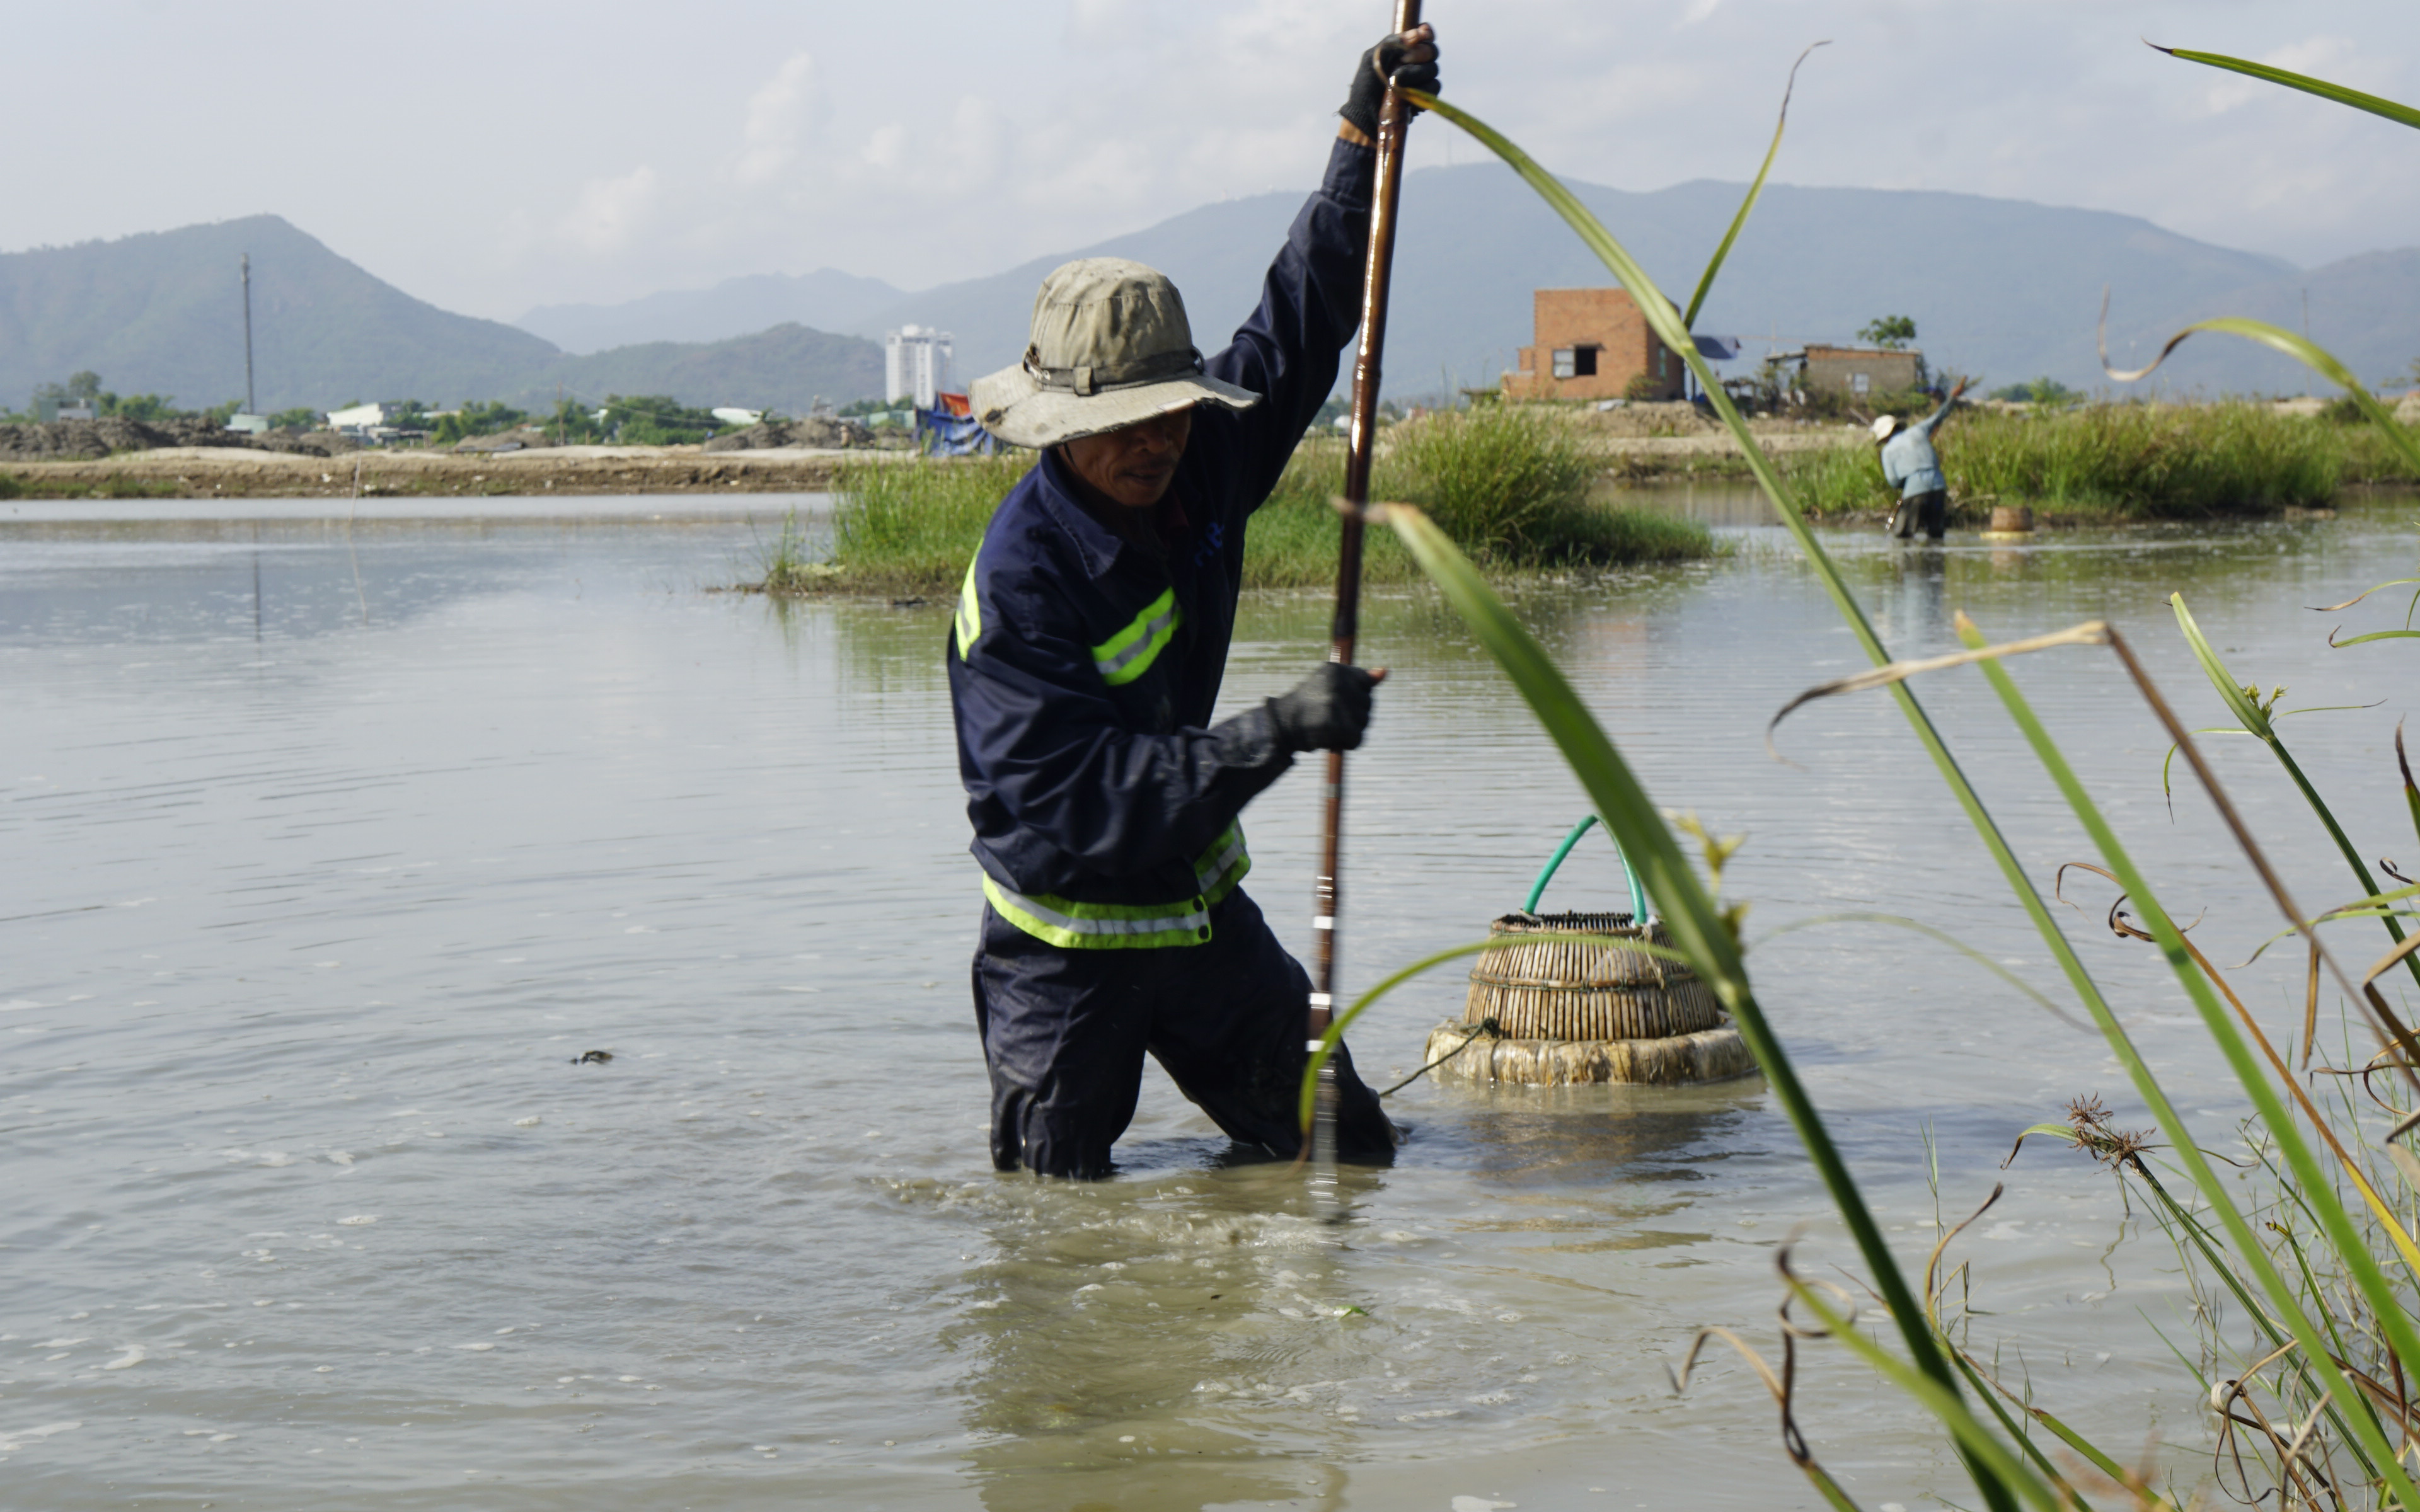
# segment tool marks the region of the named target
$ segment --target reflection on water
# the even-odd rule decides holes
[[[1730,1501],[1806,1504],[1752,1377],[1722,1364],[1675,1399],[1661,1368],[1705,1322],[1770,1336],[1773,1243],[1804,1227],[1810,1265],[1854,1262],[1761,1083],[1686,1089],[1410,1088],[1395,1102],[1412,1135],[1394,1169],[1350,1175],[1342,1220],[1324,1222],[1282,1166],[1224,1165],[1217,1132],[1153,1072],[1115,1181],[1075,1187],[989,1171],[985,1082],[964,982],[976,913],[939,666],[949,609],[711,595],[758,538],[748,523],[392,522],[350,530],[282,520],[1,528],[0,1105],[13,1198],[0,1223],[0,1454],[15,1504],[1028,1507],[1672,1504],[1701,1499],[1712,1455]],[[1910,1263],[1991,1187],[2013,1133],[2076,1091],[2122,1091],[2106,1054],[1958,956],[1869,922],[1768,934],[1807,916],[1881,910],[1945,928],[2047,987],[2055,976],[1886,699],[1830,701],[1761,740],[1773,709],[1859,658],[1802,565],[1754,533],[1734,558],[1514,594],[1659,799],[1751,839],[1732,866],[1761,995]],[[2008,636],[2105,615],[2126,626],[2190,717],[2207,698],[2159,599],[2179,588],[2243,673],[2317,705],[2397,696],[2304,611],[2409,569],[2399,515],[1906,550],[1867,532],[1831,536],[1894,651],[1942,650],[1956,609]],[[1349,785],[1347,983],[1485,930],[1585,803],[1470,638],[1422,591],[1388,591],[1366,609],[1364,640],[1395,671]],[[2123,1217],[2105,1177],[2029,1150],[1989,1227],[1969,1233],[1979,1342],[2018,1335],[2044,1401],[2186,1455],[2202,1433],[2156,1335],[2183,1297],[2157,1239],[2103,1256]],[[2031,657],[2015,671],[2204,937],[2249,943],[2274,927],[2199,804],[2159,797],[2159,733],[2097,652]],[[1804,1364],[1807,1431],[1863,1501],[1963,1494],[1935,1430],[1833,1353]],[[2038,878],[2085,845],[1978,683],[1956,672],[1923,693]],[[2242,1106],[2156,961],[2080,917],[2080,948],[2217,1149]],[[1298,772],[1253,806],[1254,892],[1291,948],[1306,949],[1317,793]],[[1280,691],[1325,644],[1326,603],[1303,594],[1247,605],[1225,702]],[[2392,795],[2394,706],[2306,717],[2300,751],[2323,793]],[[2338,861],[2250,751],[2212,751],[2299,893],[2335,898]],[[1463,991],[1450,967],[1382,1002],[1355,1041],[1373,1078],[1404,1074]],[[1583,847],[1556,881],[1557,902],[1587,907],[1620,887],[1608,852]],[[2257,1011],[2299,1013],[2297,966],[2246,972]]]

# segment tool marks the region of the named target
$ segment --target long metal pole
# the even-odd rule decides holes
[[[1368,499],[1404,142],[1411,112],[1398,92],[1389,86],[1383,102],[1376,143],[1376,186],[1365,271],[1358,353],[1355,362],[1344,498],[1357,510],[1343,517],[1330,660],[1350,665],[1356,655],[1364,526],[1357,510]],[[1308,1016],[1309,1039],[1315,1042],[1330,1026],[1335,1001],[1338,928],[1340,917],[1344,756],[1332,750],[1326,759],[1322,859],[1315,890],[1314,986]],[[1324,1165],[1334,1158],[1339,1091],[1332,1059],[1323,1070],[1317,1092],[1312,1154]],[[1419,25],[1419,0],[1396,0],[1393,29],[1399,36]]]
[[[250,414],[257,413],[255,398],[252,316],[252,303],[250,295],[249,253],[242,255],[241,270],[246,375],[245,413]]]

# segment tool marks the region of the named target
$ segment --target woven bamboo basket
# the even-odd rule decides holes
[[[1686,964],[1614,945],[1535,936],[1579,933],[1641,940],[1668,948],[1669,939],[1659,926],[1635,924],[1632,914],[1602,912],[1540,915],[1523,912],[1501,917],[1491,925],[1491,937],[1505,942],[1481,953],[1472,968],[1465,1017],[1433,1030],[1425,1057],[1441,1075],[1470,1081],[1506,1081],[1544,1085],[1616,1081],[1668,1085],[1726,1079],[1753,1072],[1755,1063],[1712,992]]]

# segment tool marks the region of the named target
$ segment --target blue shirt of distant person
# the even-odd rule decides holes
[[[1946,535],[1947,486],[1932,438],[1967,384],[1962,379],[1929,416],[1912,425],[1903,425],[1895,415],[1883,415],[1873,422],[1872,434],[1880,448],[1880,460],[1886,481],[1900,491],[1901,501],[1892,522],[1892,534],[1908,539],[1920,525],[1929,539],[1939,542]]]

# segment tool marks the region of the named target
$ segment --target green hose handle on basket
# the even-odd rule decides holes
[[[1598,823],[1598,816],[1591,812],[1573,827],[1539,873],[1524,905],[1523,912],[1534,915],[1549,882],[1570,853],[1588,830]],[[1614,841],[1616,858],[1621,864],[1630,899],[1630,917],[1634,925],[1644,927],[1650,919],[1649,901],[1638,876],[1621,851],[1618,841]],[[1614,840],[1608,828],[1607,839]]]

